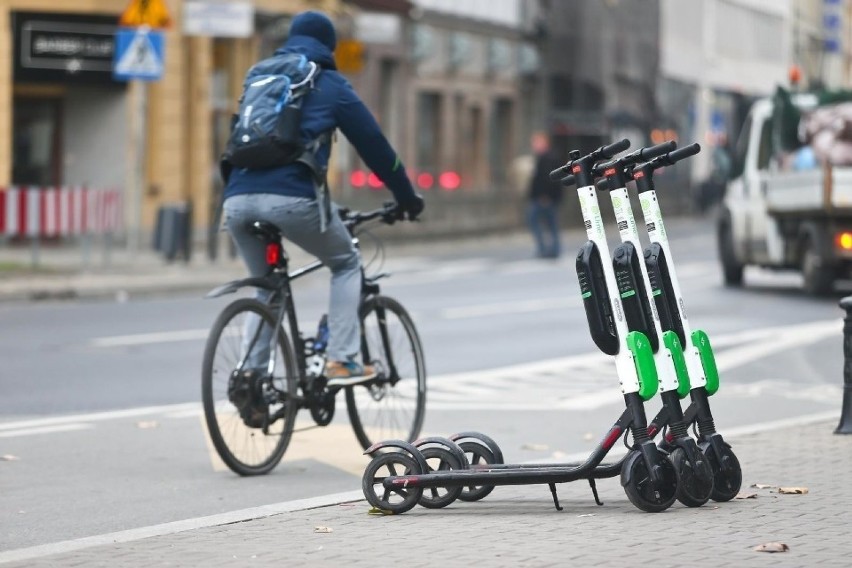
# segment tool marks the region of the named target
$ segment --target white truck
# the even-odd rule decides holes
[[[835,144],[821,156],[814,154],[814,147],[825,142],[824,138],[814,139],[812,133],[805,135],[800,119],[819,109],[819,97],[814,94],[793,94],[786,99],[793,112],[787,113],[788,133],[791,119],[793,132],[799,131],[800,147],[786,153],[778,149],[779,114],[777,97],[761,99],[754,103],[745,122],[734,152],[734,171],[723,200],[717,225],[717,243],[725,283],[730,286],[742,286],[744,266],[751,265],[774,269],[790,269],[802,271],[805,292],[815,295],[824,295],[832,292],[836,279],[848,277],[852,268],[852,165],[832,165],[829,150],[837,157],[837,149],[852,148],[852,142],[842,141],[843,119],[836,119],[832,125]],[[833,159],[835,163],[852,164],[852,161]]]

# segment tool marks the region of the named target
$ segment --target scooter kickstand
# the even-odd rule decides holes
[[[553,500],[555,505],[555,507],[558,511],[562,511],[563,507],[560,506],[557,495],[555,483],[550,483],[549,485],[552,495]]]
[[[588,481],[591,489],[593,493],[594,499],[597,505],[603,507],[604,503],[600,501],[596,487],[596,483],[594,479],[589,477]]]

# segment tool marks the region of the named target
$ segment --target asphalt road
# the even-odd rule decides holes
[[[242,479],[224,469],[207,442],[200,414],[200,364],[206,332],[218,312],[231,298],[204,300],[195,294],[127,301],[0,305],[0,457],[0,551],[355,489],[366,463],[341,411],[331,426],[320,430],[303,421],[282,463],[267,477]],[[621,402],[612,362],[598,355],[587,330],[570,252],[557,262],[530,258],[530,247],[496,243],[474,249],[439,246],[422,254],[388,258],[383,269],[395,273],[382,288],[407,306],[415,319],[425,348],[429,375],[429,399],[424,433],[444,435],[464,429],[480,430],[497,439],[509,461],[553,458],[589,450],[620,412]],[[669,233],[692,325],[708,331],[722,371],[722,390],[711,400],[721,431],[798,416],[839,411],[842,380],[841,314],[835,297],[817,300],[800,294],[798,276],[749,270],[746,289],[733,290],[722,287],[709,221],[670,222]],[[305,330],[311,333],[327,301],[327,277],[320,274],[297,284],[295,292]],[[583,239],[575,234],[564,249],[575,252]]]

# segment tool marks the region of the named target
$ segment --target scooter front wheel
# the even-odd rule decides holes
[[[713,471],[707,458],[702,455],[699,466],[688,459],[686,452],[683,448],[677,447],[670,455],[670,459],[675,469],[678,479],[677,500],[687,507],[698,507],[703,505],[710,499],[713,489]]]
[[[634,506],[645,512],[660,512],[669,508],[675,502],[678,486],[678,480],[674,465],[666,458],[659,459],[657,463],[661,478],[659,483],[655,486],[641,453],[634,450],[628,458],[622,469],[621,475],[622,485],[628,498]]]
[[[388,477],[415,475],[423,473],[417,461],[406,453],[400,452],[389,452],[376,455],[366,468],[362,478],[362,490],[368,502],[375,508],[387,514],[401,514],[413,508],[419,501],[423,493],[423,489],[419,487],[415,488],[407,487],[403,484],[393,488],[384,487],[384,480]]]
[[[736,456],[729,446],[723,443],[722,456],[718,456],[712,444],[708,443],[702,443],[701,450],[708,459],[713,473],[714,485],[710,498],[718,502],[730,501],[739,493],[742,481],[742,473],[740,464]]]

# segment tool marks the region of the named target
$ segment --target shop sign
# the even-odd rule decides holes
[[[116,18],[107,16],[13,12],[12,19],[14,50],[14,80],[18,82],[63,82],[70,81],[93,82],[112,82],[112,69],[115,45]]]

